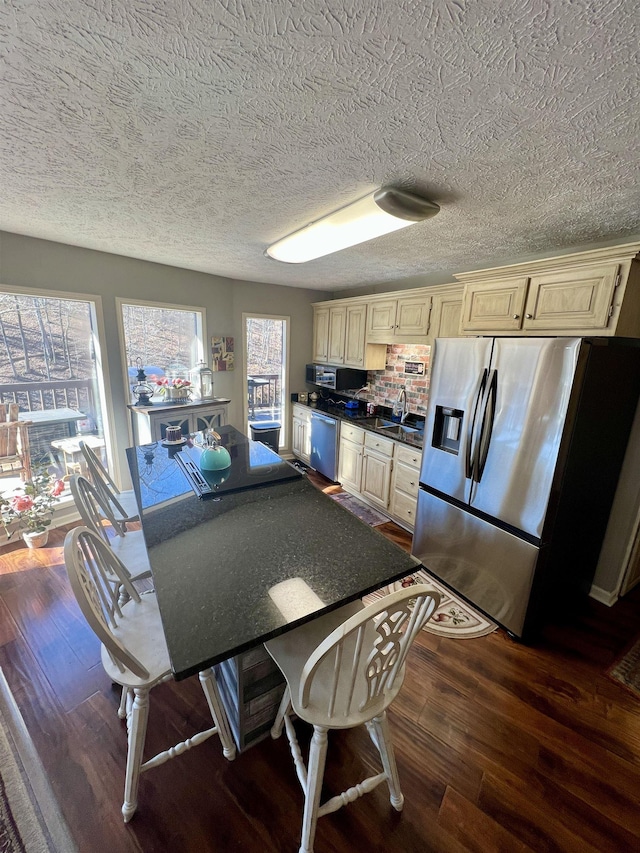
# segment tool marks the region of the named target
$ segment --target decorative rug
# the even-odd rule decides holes
[[[329,496],[363,521],[371,526],[376,526],[388,522],[390,519],[372,508],[362,503],[353,496],[346,492],[341,492],[334,494],[330,494]]]
[[[77,849],[71,837],[55,799],[36,751],[3,673],[0,668],[0,852],[5,853],[77,853]]]
[[[640,639],[637,639],[629,650],[608,669],[607,675],[622,684],[637,696],[640,696]]]
[[[423,583],[440,593],[442,597],[441,604],[429,621],[425,625],[423,630],[440,636],[454,638],[478,638],[494,632],[498,626],[459,598],[447,588],[424,570],[420,569],[407,577],[370,594],[363,599],[365,605],[377,600],[385,595],[418,583]]]

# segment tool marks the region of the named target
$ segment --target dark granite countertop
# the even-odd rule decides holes
[[[378,406],[376,415],[371,415],[366,412],[366,404],[362,404],[356,409],[345,408],[344,401],[339,401],[340,395],[335,395],[337,399],[336,403],[331,401],[335,398],[322,398],[316,402],[302,402],[298,401],[298,405],[304,406],[312,411],[318,411],[345,422],[350,422],[357,426],[402,443],[418,448],[423,448],[424,428],[424,417],[410,413],[405,420],[405,426],[418,431],[401,431],[397,434],[380,426],[377,422],[384,420],[391,423],[391,410],[386,407]]]
[[[147,487],[147,500],[140,514],[175,678],[184,678],[352,600],[415,571],[418,561],[310,484],[305,477],[227,494],[201,501],[187,485],[182,473],[163,448],[167,462],[158,468],[158,477],[164,481],[156,503],[150,501],[153,490]],[[140,491],[140,480],[150,477],[136,448],[127,451],[135,487]]]
[[[231,402],[230,398],[213,398],[207,401],[196,400],[185,402],[168,402],[164,400],[153,402],[148,406],[142,406],[134,404],[128,404],[126,407],[135,412],[140,412],[147,414],[161,412],[169,412],[177,410],[191,411],[200,408],[209,407],[217,405],[226,405]]]

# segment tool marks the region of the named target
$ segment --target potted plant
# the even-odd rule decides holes
[[[35,471],[32,479],[13,490],[17,493],[10,497],[5,494],[0,497],[0,518],[8,539],[11,539],[16,531],[20,531],[27,546],[31,548],[44,547],[48,538],[48,528],[51,523],[55,504],[66,487],[63,480],[55,480],[52,484],[52,478],[47,470]]]
[[[190,380],[181,378],[168,379],[165,377],[160,379],[156,380],[156,386],[158,386],[158,393],[164,396],[168,402],[187,402],[190,398],[192,384]]]

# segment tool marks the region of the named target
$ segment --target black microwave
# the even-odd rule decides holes
[[[334,391],[356,390],[367,384],[367,371],[350,368],[318,364],[307,364],[306,369],[306,381],[311,384]]]

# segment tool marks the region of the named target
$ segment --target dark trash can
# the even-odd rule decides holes
[[[270,447],[274,452],[278,453],[279,441],[279,436],[281,424],[275,421],[266,421],[250,424],[251,433],[251,437],[254,441],[258,441],[263,443]]]

